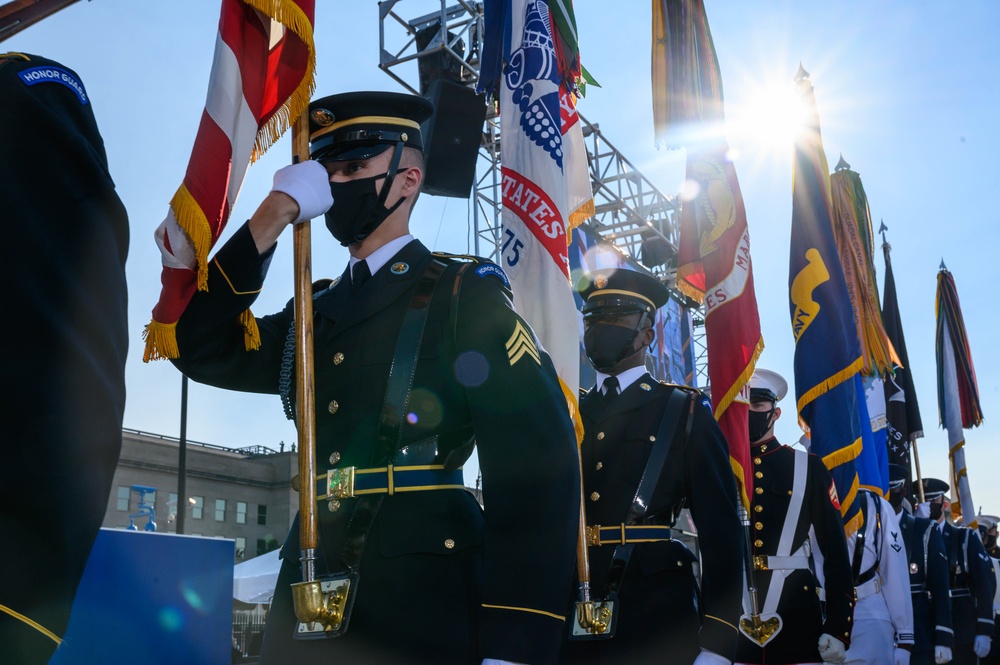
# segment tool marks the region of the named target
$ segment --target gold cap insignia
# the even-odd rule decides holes
[[[606,287],[608,282],[607,275],[600,274],[596,276],[594,283],[597,288],[602,289]]]
[[[404,262],[397,262],[390,267],[390,271],[394,274],[400,275],[408,272],[409,268],[408,264]]]
[[[329,111],[325,109],[319,108],[312,111],[311,116],[312,121],[322,127],[330,126],[335,120],[335,116]]]

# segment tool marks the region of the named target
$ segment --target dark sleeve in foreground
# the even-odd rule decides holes
[[[737,625],[742,611],[743,560],[744,544],[743,530],[737,512],[737,498],[735,480],[730,462],[728,445],[706,399],[700,394],[695,394],[692,427],[684,458],[686,480],[691,514],[697,528],[702,570],[702,625],[699,641],[701,647],[731,660],[734,656],[738,637]]]
[[[198,382],[226,389],[271,394],[278,393],[278,376],[285,340],[292,317],[292,302],[277,314],[255,318],[261,341],[259,349],[247,351],[244,330],[239,318],[248,311],[260,292],[274,251],[274,246],[262,255],[258,253],[248,225],[244,224],[214,256],[209,265],[208,290],[196,292],[177,324],[176,333],[180,356],[172,361],[185,375]]]
[[[507,292],[495,278],[469,274],[464,278],[460,297],[455,376],[465,386],[473,421],[483,479],[485,526],[483,598],[480,635],[482,656],[530,664],[556,662],[573,578],[580,502],[579,467],[575,435],[558,379],[549,357],[538,349],[537,341],[528,325],[515,313]]]
[[[854,599],[853,577],[841,513],[833,501],[833,479],[819,457],[809,454],[809,486],[812,493],[809,498],[813,526],[818,544],[823,556],[824,587],[826,600],[826,615],[822,632],[837,638],[849,646],[853,619]]]

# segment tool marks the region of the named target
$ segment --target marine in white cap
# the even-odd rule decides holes
[[[749,434],[754,475],[754,486],[750,510],[753,568],[761,606],[757,608],[764,620],[779,620],[781,629],[767,641],[742,629],[737,655],[737,662],[759,664],[842,663],[851,640],[854,589],[837,495],[832,478],[819,457],[778,443],[774,435],[774,425],[782,413],[777,404],[787,393],[788,383],[775,372],[758,367],[750,382]],[[825,581],[825,613],[818,592]],[[810,531],[815,534],[815,543],[811,542]]]

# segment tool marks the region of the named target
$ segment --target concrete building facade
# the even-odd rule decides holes
[[[260,446],[241,449],[230,449],[198,442],[186,441],[186,502],[177,498],[180,439],[124,428],[122,451],[116,471],[103,526],[107,528],[125,528],[148,529],[150,506],[155,516],[156,530],[160,532],[177,533],[177,511],[185,509],[184,534],[233,539],[236,544],[236,563],[277,548],[283,543],[298,507],[298,494],[291,488],[291,479],[297,472],[297,454],[291,449],[279,452]]]

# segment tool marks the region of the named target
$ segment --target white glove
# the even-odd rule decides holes
[[[893,661],[894,665],[909,665],[911,652],[898,647],[894,649],[894,659]]]
[[[829,634],[823,633],[818,640],[818,652],[824,662],[833,663],[843,663],[846,657],[846,649],[844,643]]]
[[[916,510],[913,516],[925,518],[929,518],[930,514],[929,506],[929,502],[923,502],[917,504]]]
[[[952,660],[953,656],[951,648],[944,646],[936,646],[934,653],[935,663],[938,665],[944,665]]]
[[[711,651],[702,649],[692,665],[732,665],[733,662]]]
[[[284,192],[299,205],[299,214],[294,223],[310,220],[323,214],[332,206],[333,202],[328,173],[320,163],[312,160],[309,160],[281,168],[274,174],[272,191]]]
[[[984,635],[977,635],[975,638],[973,649],[976,655],[980,658],[984,658],[989,654],[991,645],[991,638]]]

